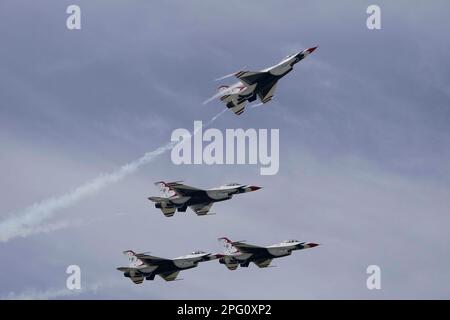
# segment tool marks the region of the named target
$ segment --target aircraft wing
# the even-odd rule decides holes
[[[192,205],[189,207],[198,215],[204,215],[208,214],[208,213],[210,209],[213,204],[213,202],[208,202],[210,203],[204,203],[200,204]]]
[[[137,258],[145,263],[145,264],[150,265],[156,266],[169,263],[173,261],[170,259],[162,258],[145,254],[135,254],[136,258]]]
[[[153,202],[160,203],[167,202],[171,201],[168,198],[164,197],[150,196],[152,197],[148,197],[149,200]]]
[[[267,249],[268,248],[253,245],[242,242],[232,242],[233,246],[239,250],[240,252],[245,253],[258,254],[262,253],[264,254],[268,252]]]
[[[255,260],[254,263],[260,268],[265,268],[269,266],[272,260],[273,259],[258,259],[260,260]]]
[[[273,86],[269,87],[263,89],[258,92],[258,96],[262,103],[266,103],[270,101],[272,98],[274,94],[274,92],[276,88],[277,83],[276,82]]]
[[[123,272],[133,272],[137,270],[136,268],[126,267],[118,267],[117,270]]]
[[[240,71],[235,74],[235,75],[239,80],[248,85],[253,85],[251,84],[257,83],[260,78],[263,77],[268,74],[267,72],[255,71]]]
[[[159,181],[161,182],[156,182],[155,185],[159,186],[163,191],[167,193],[171,192],[176,194],[177,195],[182,197],[185,196],[189,196],[196,192],[200,191],[204,191],[204,190],[186,185],[179,182],[169,182]]]
[[[174,271],[176,272],[168,272],[159,274],[159,276],[163,278],[166,281],[172,281],[176,280],[177,277],[179,273],[179,271]]]

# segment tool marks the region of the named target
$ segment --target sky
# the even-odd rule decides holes
[[[450,233],[450,105],[450,43],[445,33],[450,27],[448,1],[376,1],[381,9],[381,30],[368,30],[366,9],[373,1],[188,1],[95,1],[5,0],[0,3],[0,200],[0,299],[446,299],[450,298]],[[193,130],[194,120],[205,123],[220,114],[209,126],[221,130],[238,128],[280,129],[280,168],[278,174],[261,176],[258,165],[173,165],[167,145],[175,128]],[[258,245],[269,245],[293,238],[322,245],[274,261],[275,268],[260,269],[253,265],[232,272],[213,260],[181,273],[182,281],[165,282],[160,277],[137,286],[115,269],[129,264],[122,250],[151,251],[153,255],[172,258],[198,250],[215,253],[222,250],[216,238],[224,236]],[[240,69],[259,70],[275,64],[287,55],[316,45],[320,47],[279,82],[272,103],[248,109],[239,117],[230,112],[221,113],[224,107],[218,100],[203,105],[221,83],[213,79]],[[192,211],[166,219],[146,198],[160,192],[152,183],[161,180],[183,180],[186,184],[206,188],[233,182],[263,186],[259,191],[213,205],[214,216],[197,217]],[[81,269],[82,290],[66,290],[66,267],[77,264]],[[81,7],[81,30],[66,29],[67,7],[73,3]],[[366,283],[369,265],[379,265],[381,272],[381,290],[368,290]]]

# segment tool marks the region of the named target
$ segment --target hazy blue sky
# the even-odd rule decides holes
[[[280,172],[274,176],[259,176],[259,166],[244,165],[202,166],[174,166],[167,152],[127,177],[75,202],[37,225],[37,233],[0,242],[0,297],[71,298],[273,298],[370,298],[450,298],[450,232],[450,78],[448,37],[450,5],[449,1],[376,1],[381,8],[382,30],[366,29],[366,8],[374,1],[105,1],[37,1],[3,0],[0,4],[0,231],[9,219],[22,216],[27,207],[46,199],[61,196],[167,143],[174,128],[192,129],[194,120],[208,121],[224,108],[218,100],[203,106],[202,102],[216,92],[216,78],[245,66],[254,71],[274,64],[287,55],[318,44],[319,48],[279,83],[274,100],[263,107],[248,109],[240,118],[228,111],[212,124],[217,128],[280,128]],[[215,261],[181,273],[182,281],[166,282],[159,278],[137,287],[114,268],[128,265],[122,251],[129,248],[171,258],[197,250],[216,252],[223,250],[215,238],[225,236],[267,246],[290,238],[321,243],[319,247],[273,261],[277,268],[259,269],[255,265],[232,272]],[[167,219],[145,198],[159,193],[153,182],[160,180],[181,180],[199,187],[212,187],[235,181],[264,186],[260,191],[214,205],[215,216],[199,217],[190,212]],[[76,295],[65,290],[66,267],[72,264],[81,266],[84,291]],[[70,32],[66,27],[66,7],[72,3],[82,7],[82,30]],[[373,263],[382,269],[382,290],[366,289],[366,268]]]

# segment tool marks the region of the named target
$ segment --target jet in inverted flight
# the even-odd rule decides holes
[[[231,111],[238,115],[243,114],[246,101],[252,102],[259,98],[262,104],[269,102],[272,98],[274,94],[278,80],[286,75],[293,70],[294,65],[305,58],[318,47],[312,47],[297,53],[289,55],[277,64],[271,67],[258,71],[240,71],[223,77],[216,80],[221,80],[234,75],[240,81],[234,85],[228,86],[223,85],[219,87],[219,93],[206,101],[205,103],[219,97]]]
[[[269,267],[273,259],[291,255],[292,251],[316,247],[319,244],[302,242],[295,240],[288,240],[280,243],[265,247],[258,246],[245,243],[245,241],[238,241],[234,242],[225,237],[219,239],[223,244],[225,248],[225,255],[219,255],[219,263],[224,264],[229,270],[236,270],[239,265],[242,267],[248,267],[251,261],[260,268]]]
[[[261,189],[261,187],[244,185],[235,183],[228,184],[220,187],[209,189],[200,189],[183,184],[179,181],[175,182],[169,182],[167,183],[162,181],[154,184],[159,186],[164,193],[165,197],[149,197],[148,199],[155,203],[155,207],[161,210],[166,217],[170,217],[174,215],[175,211],[181,212],[185,212],[189,206],[197,215],[207,215],[211,207],[213,203],[231,199],[236,194],[245,193]]]
[[[129,267],[120,267],[116,269],[123,272],[125,277],[129,278],[136,284],[140,284],[145,280],[154,280],[155,276],[158,275],[166,281],[175,281],[180,271],[197,267],[199,262],[208,261],[216,259],[218,256],[207,253],[201,251],[197,251],[190,254],[173,259],[167,259],[153,256],[143,253],[136,253],[131,250],[128,250],[123,253],[128,256],[130,261]]]

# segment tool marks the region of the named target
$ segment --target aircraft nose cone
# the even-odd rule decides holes
[[[254,186],[250,186],[249,188],[248,186],[249,191],[255,191],[260,189],[263,187]]]
[[[307,49],[308,53],[310,53],[314,52],[317,48],[319,46],[317,46]]]
[[[319,244],[315,243],[308,243],[308,246],[312,248],[313,247],[319,246]]]

